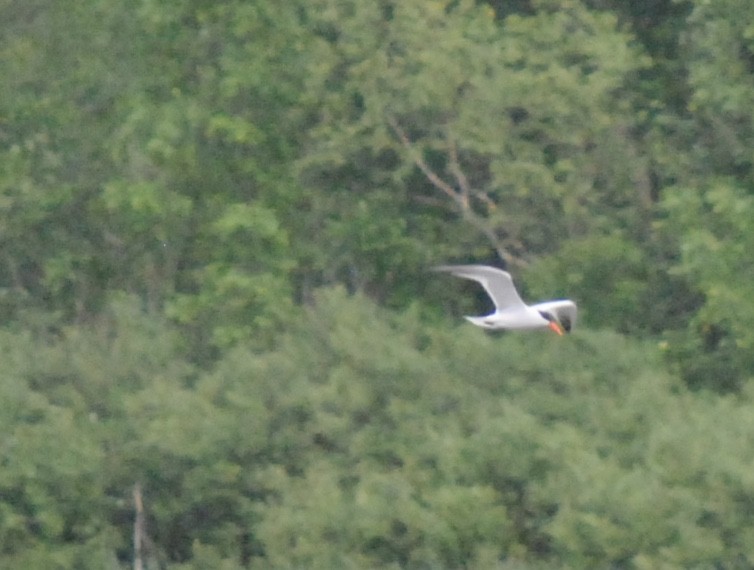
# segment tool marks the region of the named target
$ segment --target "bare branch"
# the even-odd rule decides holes
[[[457,150],[452,142],[449,147],[449,168],[458,186],[458,190],[441,178],[426,162],[420,152],[416,150],[413,143],[394,117],[388,115],[387,122],[408,153],[413,162],[426,177],[430,183],[453,201],[460,211],[464,219],[477,229],[489,242],[495,250],[499,258],[507,265],[525,266],[526,262],[510,253],[485,218],[477,214],[471,207],[469,197],[473,191],[458,161]],[[474,192],[478,196],[494,210],[494,205],[486,194]]]
[[[133,566],[134,570],[144,570],[143,559],[144,539],[146,535],[145,526],[145,521],[143,505],[141,485],[137,483],[133,489],[133,495],[135,514],[133,538],[134,548],[134,561]]]
[[[413,144],[394,118],[388,116],[388,123],[391,127],[405,148],[416,165],[433,185],[449,197],[464,211],[469,209],[468,200],[465,200],[462,194],[455,191],[453,187],[440,178],[426,163],[420,153],[415,150]]]
[[[457,147],[454,140],[448,134],[449,156],[449,169],[456,179],[460,192],[464,196],[466,204],[469,204],[470,186],[464,172],[461,170],[458,156]]]
[[[466,198],[467,202],[472,194],[486,205],[489,211],[494,211],[497,207],[493,200],[485,193],[481,191],[473,189],[469,183],[467,178],[460,165],[458,157],[457,147],[454,140],[448,134],[449,158],[449,169],[455,178],[461,191]]]

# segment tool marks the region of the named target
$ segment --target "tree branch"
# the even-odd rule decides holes
[[[459,208],[464,212],[470,209],[468,201],[464,196],[443,180],[428,166],[421,155],[415,150],[411,141],[393,117],[388,117],[388,123],[409,154],[414,163],[434,186],[445,194],[454,201]]]
[[[138,482],[133,489],[133,496],[135,513],[133,537],[134,555],[134,561],[133,566],[134,570],[144,570],[143,559],[144,539],[146,535],[145,523],[141,486]]]
[[[388,115],[387,120],[388,124],[406,150],[410,158],[433,186],[451,199],[460,211],[463,218],[485,237],[495,250],[498,256],[505,265],[525,266],[526,262],[510,253],[485,218],[477,214],[471,207],[469,197],[473,192],[468,181],[459,164],[455,145],[451,143],[449,147],[449,168],[458,186],[458,190],[441,178],[426,162],[420,152],[416,150],[413,143],[394,117]],[[483,196],[482,200],[494,209],[494,204],[486,194],[474,192],[476,195]]]
[[[461,192],[466,198],[468,203],[471,193],[486,205],[489,211],[496,211],[496,205],[485,192],[472,189],[465,174],[461,168],[458,157],[457,146],[448,133],[449,160],[449,164],[448,168],[455,178]]]

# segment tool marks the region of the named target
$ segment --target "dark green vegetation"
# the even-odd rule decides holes
[[[0,567],[49,569],[489,568],[751,568],[754,564],[754,152],[754,3],[740,1],[489,0],[85,1],[0,0]],[[572,296],[583,310],[575,334],[484,334],[459,318],[486,309],[471,285],[426,272],[435,263],[474,261],[507,266],[530,299]]]

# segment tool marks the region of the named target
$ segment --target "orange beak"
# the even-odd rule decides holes
[[[551,321],[548,323],[548,327],[553,331],[559,335],[562,336],[565,334],[559,324],[555,321]]]

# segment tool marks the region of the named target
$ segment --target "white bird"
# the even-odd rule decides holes
[[[435,267],[436,271],[447,272],[459,277],[476,281],[483,286],[495,305],[495,311],[488,315],[478,317],[468,316],[464,317],[475,325],[488,329],[540,329],[549,328],[560,335],[571,331],[576,321],[577,305],[571,300],[555,300],[538,303],[530,306],[524,303],[515,288],[510,274],[503,270],[488,266],[478,265],[444,265]]]

